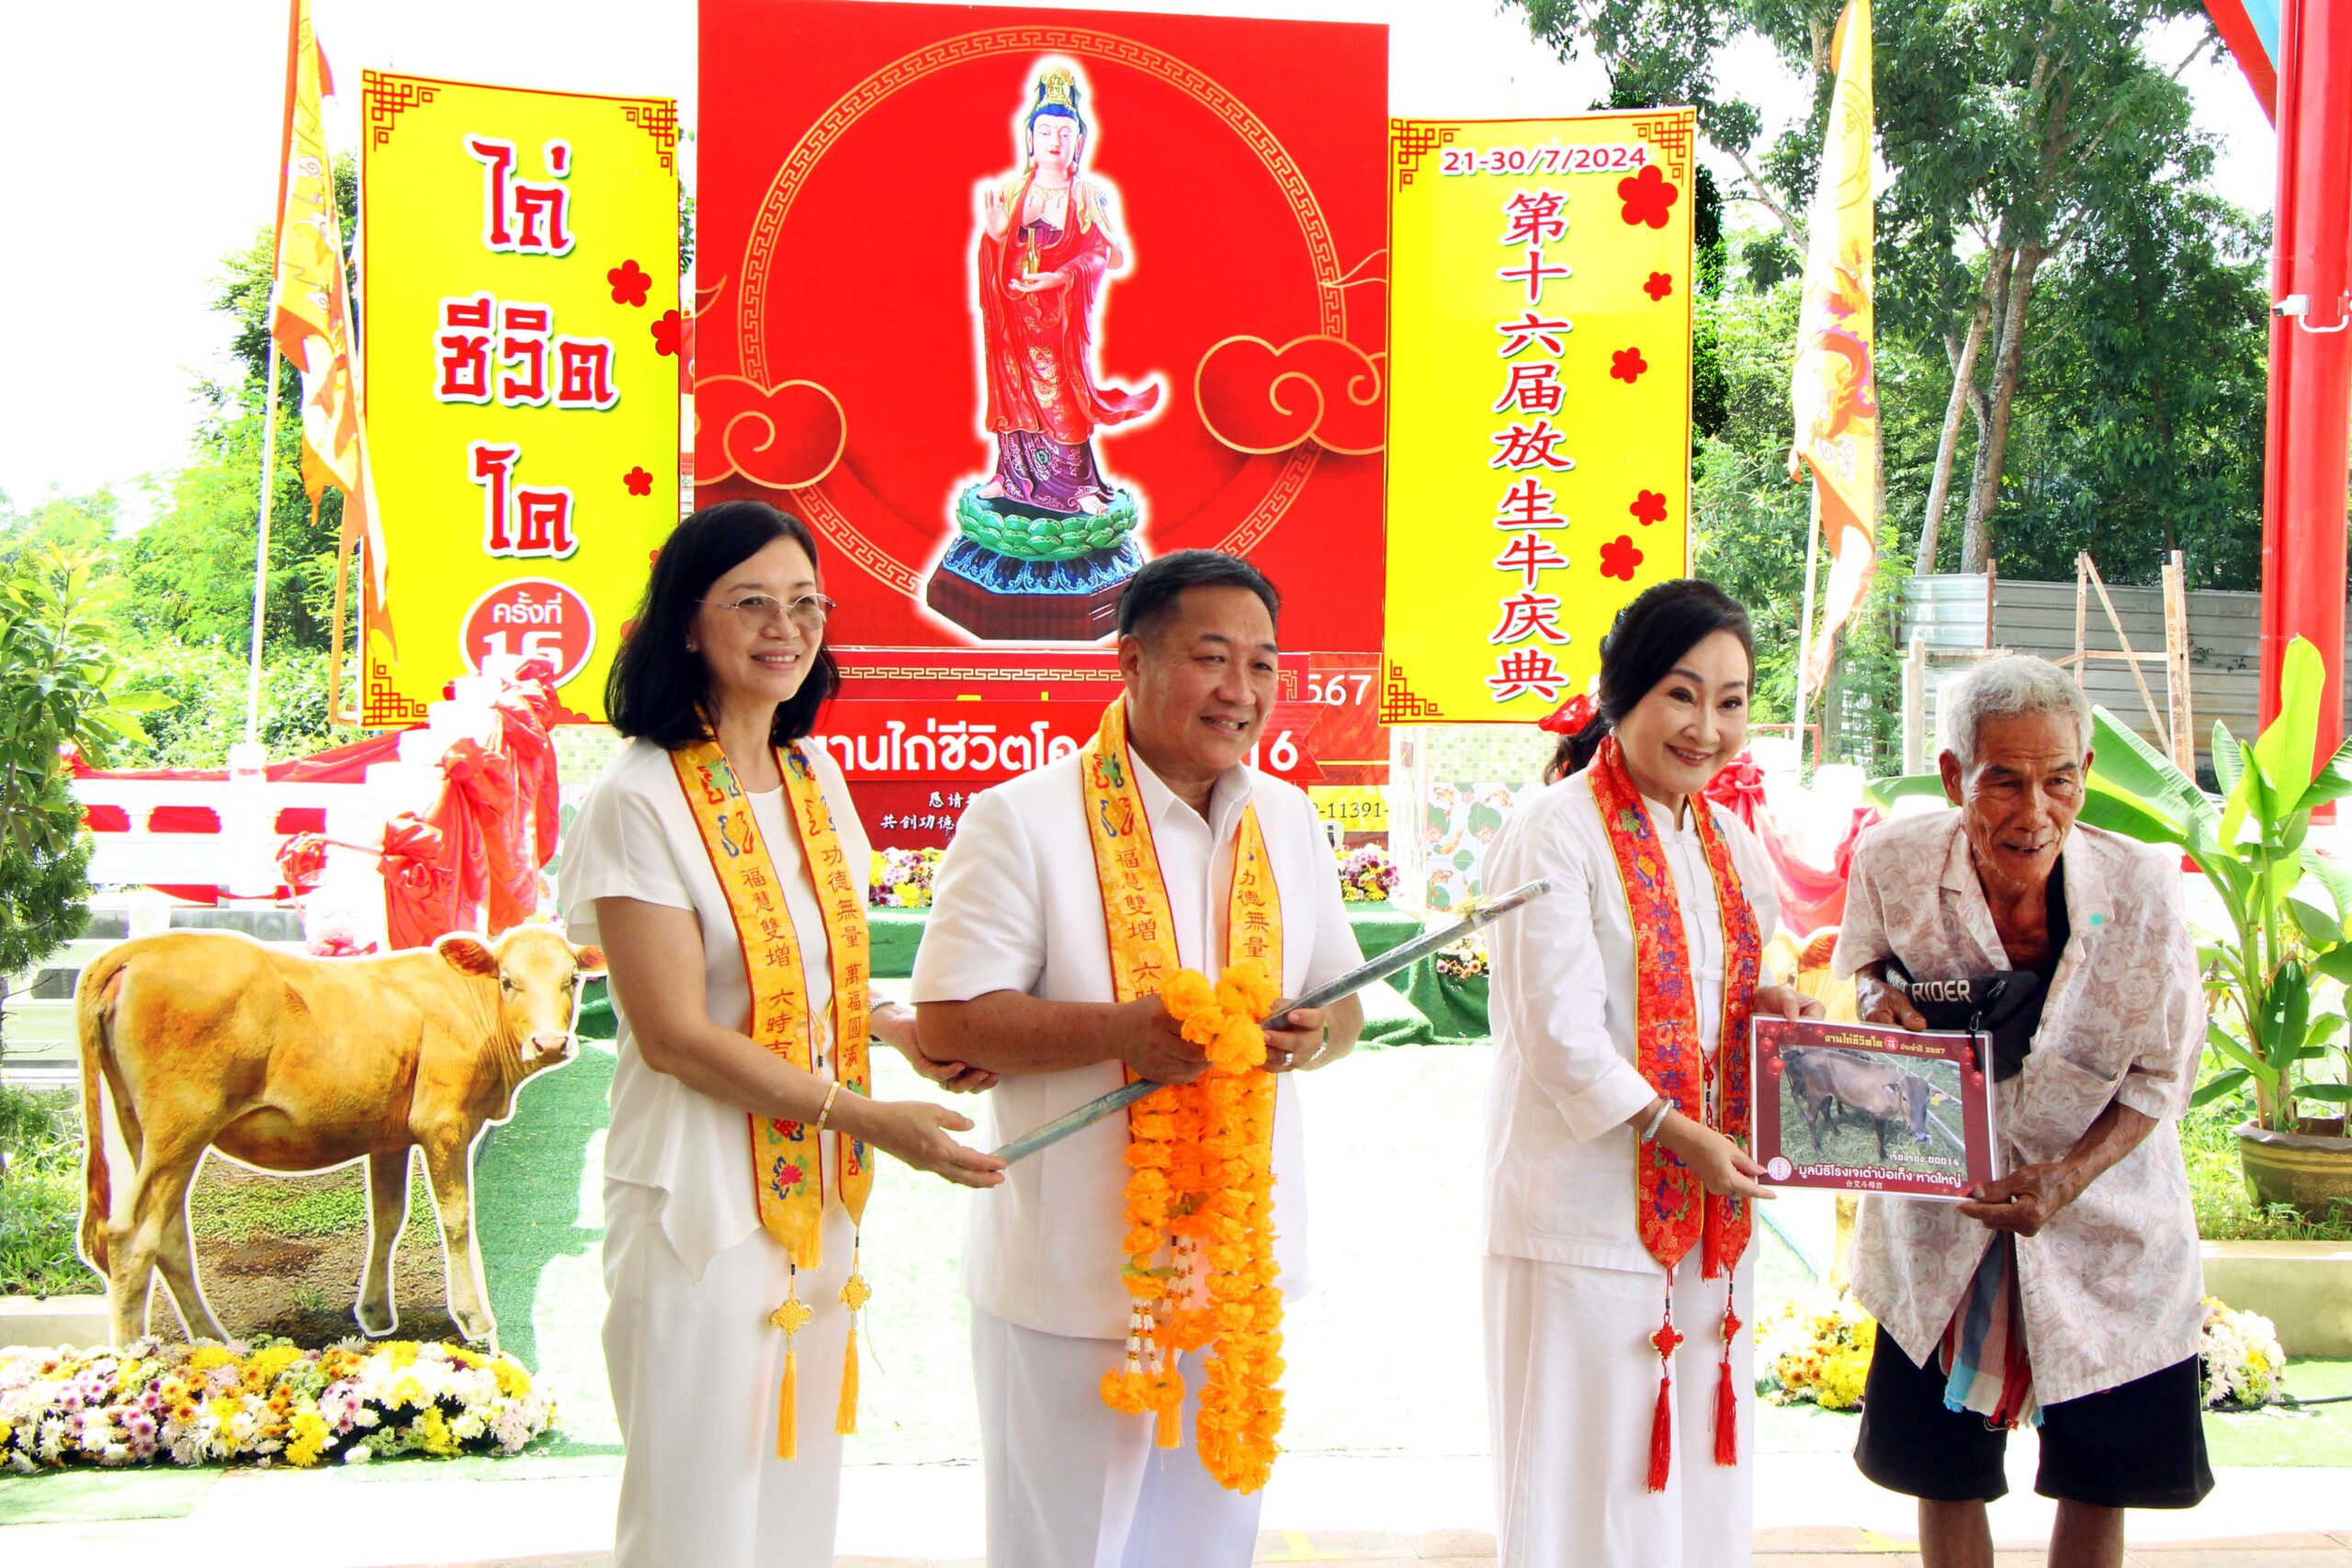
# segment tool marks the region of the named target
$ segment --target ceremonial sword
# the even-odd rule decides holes
[[[1276,1008],[1261,1025],[1272,1030],[1293,1010],[1325,1007],[1406,968],[1421,958],[1498,919],[1551,891],[1549,878],[1537,879],[1490,900],[1478,901],[1457,921],[1391,950]],[[993,1152],[1008,1162],[1020,1160],[1126,1107],[1166,1086],[1157,1081],[1146,1079],[1125,1085],[1038,1127]]]

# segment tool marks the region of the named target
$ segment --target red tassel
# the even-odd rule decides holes
[[[1671,1285],[1668,1281],[1666,1315],[1659,1330],[1650,1337],[1660,1360],[1660,1384],[1653,1416],[1650,1461],[1646,1483],[1650,1492],[1664,1492],[1670,1472],[1672,1447],[1671,1387],[1670,1371],[1672,1356],[1684,1338],[1673,1325],[1671,1313]]]
[[[1725,1355],[1721,1364],[1715,1401],[1714,1422],[1714,1459],[1718,1466],[1736,1466],[1738,1461],[1737,1447],[1736,1402],[1727,1346]]]
[[[1734,1342],[1743,1325],[1736,1312],[1729,1292],[1723,1325],[1723,1348],[1715,1402],[1715,1463],[1728,1468],[1737,1464],[1737,1406],[1731,1363]]]
[[[1654,1410],[1646,1486],[1650,1492],[1662,1492],[1666,1489],[1670,1471],[1672,1447],[1670,1377],[1662,1370],[1658,1393]]]

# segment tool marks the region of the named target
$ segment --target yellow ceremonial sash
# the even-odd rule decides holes
[[[736,774],[716,740],[707,739],[672,752],[673,763],[736,926],[752,1001],[745,1032],[764,1048],[804,1071],[814,1071],[814,1026],[799,945],[786,908],[776,866],[763,840]],[[864,903],[812,767],[797,746],[776,750],[787,809],[815,889],[828,947],[832,991],[833,1077],[846,1092],[870,1096],[868,969],[869,936]],[[820,1138],[804,1123],[752,1116],[751,1122],[752,1172],[762,1224],[789,1253],[794,1280],[786,1301],[770,1317],[786,1335],[787,1348],[778,1457],[793,1458],[797,1367],[792,1340],[814,1314],[797,1295],[797,1270],[820,1266],[826,1190]],[[860,1225],[873,1181],[872,1159],[862,1141],[831,1132],[838,1174],[837,1199],[855,1227]],[[869,1295],[854,1257],[852,1272],[840,1295],[852,1315],[838,1430],[854,1430],[856,1317]]]
[[[1105,1404],[1125,1414],[1155,1413],[1157,1446],[1174,1449],[1181,1440],[1185,1383],[1176,1366],[1182,1350],[1212,1348],[1203,1372],[1194,1439],[1204,1470],[1224,1487],[1248,1493],[1265,1485],[1281,1425],[1281,1298],[1273,1257],[1272,1147],[1276,1083],[1263,1070],[1258,1021],[1272,1004],[1284,977],[1281,901],[1257,811],[1245,809],[1235,843],[1223,976],[1212,987],[1204,975],[1182,968],[1171,908],[1127,738],[1123,700],[1112,703],[1081,756],[1081,792],[1105,921],[1116,1000],[1157,995],[1211,1058],[1210,1070],[1189,1085],[1164,1087],[1129,1110],[1123,1284],[1132,1303],[1124,1364],[1106,1371],[1100,1391]],[[1247,1042],[1227,1038],[1237,1025]]]
[[[1104,914],[1115,1000],[1124,1002],[1156,994],[1180,965],[1176,930],[1151,829],[1127,742],[1123,697],[1107,706],[1096,735],[1081,751],[1080,771],[1083,802]],[[1284,977],[1280,897],[1254,804],[1245,810],[1239,826],[1227,914],[1227,963],[1254,962],[1279,990]],[[1130,1110],[1130,1119],[1143,1112],[1140,1105]]]

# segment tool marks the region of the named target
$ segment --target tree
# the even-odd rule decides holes
[[[2151,62],[2141,41],[2154,21],[2200,12],[2182,0],[1992,0],[1954,7],[1935,0],[1894,0],[1880,13],[1878,112],[1883,156],[1895,173],[1882,231],[1883,278],[1896,274],[1897,328],[1942,339],[1952,376],[1922,525],[1920,558],[1931,561],[1953,479],[1963,407],[1976,434],[1959,568],[1981,572],[1993,553],[1994,534],[2041,271],[2092,228],[2143,201],[2155,185],[2196,186],[2211,172],[2211,148],[2189,125],[2189,102],[2177,76],[2215,44],[2210,32],[2169,71]]]
[[[262,226],[248,245],[224,258],[211,304],[231,324],[231,350],[244,373],[234,383],[202,382],[198,391],[214,412],[198,426],[191,463],[160,483],[169,502],[160,519],[135,537],[129,554],[132,618],[142,633],[242,651],[249,644],[269,353],[267,317],[274,263],[272,232]],[[300,378],[293,366],[280,361],[265,641],[268,649],[323,651],[331,646],[334,573],[343,498],[330,487],[314,518],[300,479]],[[337,209],[354,212],[356,170],[347,156],[335,165]]]
[[[2154,581],[2164,551],[2185,550],[2194,583],[2246,588],[2259,582],[2267,311],[2266,226],[2206,192],[2161,181],[2148,186],[2144,200],[2101,216],[2064,265],[2050,271],[2042,345],[2019,388],[2008,500],[2018,525],[2005,531],[2004,572],[2046,578],[2071,577],[2075,552],[2089,550],[2115,581]]]
[[[0,493],[0,573],[6,573],[26,554],[49,547],[75,555],[103,552],[111,542],[120,523],[120,504],[110,490],[104,489],[83,495],[54,494],[28,510],[18,510],[5,493]]]
[[[111,609],[118,587],[96,577],[91,561],[45,546],[18,557],[0,586],[0,999],[4,999],[5,976],[33,964],[78,931],[86,898],[89,848],[62,752],[73,748],[104,766],[118,747],[142,738],[137,714],[162,706],[161,699],[123,690],[114,661]]]

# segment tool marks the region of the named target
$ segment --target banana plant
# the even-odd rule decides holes
[[[2213,887],[2230,919],[2226,940],[2203,951],[2209,975],[2217,976],[2243,1034],[2209,1021],[2208,1044],[2228,1066],[2198,1089],[2197,1104],[2253,1086],[2259,1127],[2294,1131],[2299,1101],[2328,1103],[2340,1114],[2352,1106],[2352,1085],[2312,1078],[2306,1065],[2346,1053],[2346,1017],[2339,1011],[2313,1016],[2313,983],[2319,976],[2352,984],[2352,874],[2306,842],[2313,808],[2352,795],[2352,740],[2314,768],[2324,669],[2313,645],[2297,637],[2284,659],[2278,715],[2250,745],[2215,723],[2211,751],[2221,793],[2213,795],[2104,708],[2095,709],[2094,766],[2079,820],[2149,843],[2177,848],[2188,855]]]

